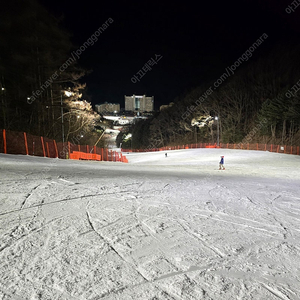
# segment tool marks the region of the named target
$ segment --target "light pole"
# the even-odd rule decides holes
[[[5,93],[6,91],[4,87],[1,87],[1,99],[2,105],[3,121],[3,128],[5,129],[8,127],[6,126],[7,110],[6,104]]]
[[[215,119],[217,122],[217,146],[219,146],[219,119],[217,115],[215,118]]]
[[[63,112],[63,99],[61,94],[61,113],[62,127],[62,141],[64,144],[64,127]]]

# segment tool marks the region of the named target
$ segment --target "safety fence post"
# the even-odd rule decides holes
[[[49,148],[49,144],[50,143],[46,142],[47,153],[47,157],[51,158],[50,157]]]
[[[7,154],[7,150],[6,137],[6,131],[7,130],[3,129],[3,135],[4,149],[4,154]]]
[[[24,139],[25,143],[26,155],[29,155],[28,150],[27,137],[26,133],[24,131]]]
[[[43,156],[46,157],[45,151],[44,140],[42,136],[41,137],[41,141],[43,153]]]
[[[58,158],[58,153],[57,144],[55,140],[53,140],[55,151],[56,158]],[[50,158],[49,154],[48,152],[48,155]]]

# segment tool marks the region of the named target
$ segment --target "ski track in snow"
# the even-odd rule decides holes
[[[0,155],[0,299],[72,299],[76,300],[149,299],[197,299],[230,300],[259,299],[300,300],[300,157],[265,152],[217,149],[195,149],[168,152],[168,157],[164,158],[164,153],[128,153],[129,164],[66,161],[24,156]],[[219,154],[226,155],[226,171],[217,171]],[[45,171],[50,162],[52,167]]]

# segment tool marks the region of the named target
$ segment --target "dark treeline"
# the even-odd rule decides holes
[[[235,74],[225,79],[215,88],[214,81],[200,85],[196,88],[174,100],[174,105],[161,111],[150,119],[138,122],[133,129],[132,148],[150,148],[171,145],[178,145],[186,143],[205,142],[217,143],[217,121],[213,121],[214,117],[218,116],[220,135],[220,142],[227,143],[254,143],[258,142],[265,143],[274,143],[290,145],[300,145],[300,90],[300,46],[285,43],[283,47],[278,45],[260,57],[255,59],[255,52],[252,58],[240,65]],[[203,120],[209,116],[213,118],[204,126],[191,126]]]
[[[91,107],[85,105],[82,110],[79,102],[75,107],[71,105],[72,101],[78,100],[80,89],[84,87],[78,82],[85,72],[77,66],[76,62],[69,59],[72,51],[75,49],[70,40],[70,34],[60,27],[60,21],[51,15],[35,0],[20,1],[12,0],[2,5],[0,12],[0,87],[1,106],[0,117],[0,128],[28,132],[33,134],[62,140],[61,110],[63,105],[63,113],[65,117],[65,139],[76,138],[81,133],[89,131],[85,128],[90,121],[82,117],[83,110],[91,112]],[[63,90],[73,91],[72,97],[67,97]],[[75,116],[75,110],[80,113],[80,118]]]

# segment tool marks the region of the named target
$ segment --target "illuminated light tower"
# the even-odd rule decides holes
[[[61,104],[60,102],[61,106],[61,117],[62,123],[61,121],[62,129],[62,139],[63,145],[65,141],[64,126],[63,110],[63,96],[61,93]],[[73,92],[69,91],[61,91],[66,95],[64,96],[71,97],[73,94]]]
[[[215,119],[217,122],[217,146],[219,146],[219,117],[217,116],[216,115]]]
[[[63,99],[61,94],[61,119],[62,123],[61,121],[62,129],[62,141],[64,145],[64,126],[63,111]]]

